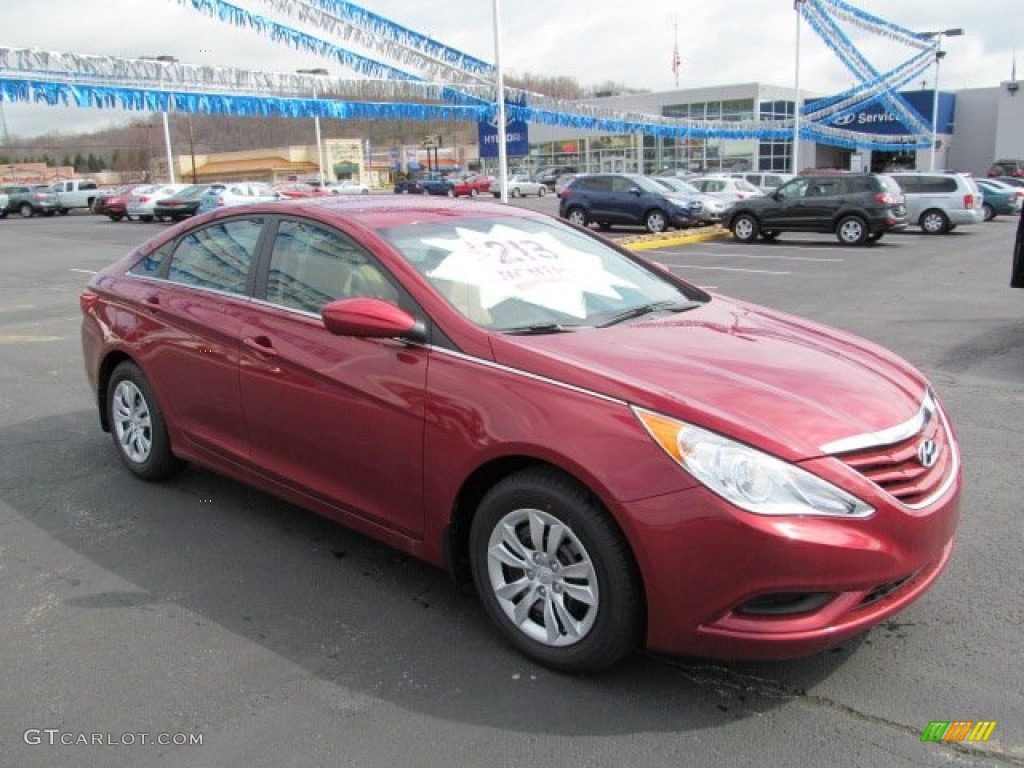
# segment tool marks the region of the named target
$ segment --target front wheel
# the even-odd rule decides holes
[[[543,185],[539,187],[538,192],[538,197],[545,197],[547,193],[547,187]]]
[[[155,481],[166,479],[179,470],[182,464],[171,452],[170,442],[162,411],[146,378],[134,363],[126,361],[116,367],[107,386],[107,413],[114,445],[122,461],[132,473],[144,480]]]
[[[123,215],[117,214],[108,214],[108,218],[115,222],[119,222],[120,221],[124,218]]]
[[[647,213],[645,217],[644,224],[648,232],[657,234],[666,231],[668,224],[667,219],[664,213],[659,210],[654,210]]]
[[[732,232],[735,239],[741,242],[748,243],[754,242],[757,238],[759,233],[760,227],[758,220],[752,214],[741,214],[732,221]]]
[[[470,533],[470,556],[475,584],[487,613],[506,639],[521,652],[550,667],[567,672],[595,671],[610,665],[638,646],[642,635],[643,596],[635,564],[624,539],[605,510],[584,487],[553,469],[534,467],[511,476],[496,484],[485,496],[476,513]]]
[[[866,242],[869,234],[866,224],[863,219],[856,216],[847,216],[840,220],[836,228],[836,235],[839,242],[845,245],[861,245]]]

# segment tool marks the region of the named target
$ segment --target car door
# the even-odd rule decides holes
[[[794,228],[810,231],[830,230],[836,213],[840,209],[842,186],[839,178],[815,178],[811,177],[808,181],[803,198],[795,207],[795,215]]]
[[[642,222],[644,213],[652,206],[651,195],[640,188],[633,180],[623,176],[612,176],[611,181],[611,200],[605,220],[611,223],[623,223],[630,224]]]
[[[319,314],[324,304],[339,298],[370,296],[406,306],[410,301],[370,254],[344,233],[301,218],[278,218],[265,255],[255,301],[243,324],[240,374],[243,406],[254,464],[267,475],[319,500],[414,536],[423,533],[422,487],[425,395],[428,351],[397,340],[344,337],[327,332]]]
[[[784,184],[768,196],[771,202],[765,202],[764,207],[758,209],[761,213],[762,229],[769,231],[773,229],[786,230],[800,228],[800,222],[804,218],[803,207],[810,179],[806,178],[799,178]]]
[[[250,300],[251,271],[265,219],[244,216],[216,222],[196,229],[166,247],[166,256],[143,259],[132,272],[143,279],[136,284],[136,306],[142,307],[138,323],[140,336],[147,338],[142,364],[157,390],[158,398],[180,435],[196,447],[208,453],[240,463],[248,462],[249,445],[242,417],[238,372],[240,331]]]

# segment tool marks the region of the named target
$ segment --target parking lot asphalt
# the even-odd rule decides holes
[[[0,221],[0,431],[3,448],[0,461],[0,766],[556,766],[979,766],[1024,765],[1024,667],[1019,660],[1024,612],[1020,481],[1024,444],[1024,292],[1007,287],[1015,221],[1008,218],[934,238],[911,229],[864,248],[843,247],[830,236],[783,235],[777,243],[745,245],[724,239],[646,251],[646,256],[707,289],[793,312],[866,336],[910,360],[932,378],[960,434],[965,472],[963,515],[954,560],[933,589],[903,613],[833,652],[785,663],[724,663],[636,654],[603,675],[560,676],[525,660],[501,643],[470,590],[453,587],[442,572],[302,510],[194,467],[164,486],[138,482],[121,467],[89,397],[80,352],[78,292],[89,276],[162,227],[84,215]],[[997,721],[988,743],[922,743],[920,734],[932,720]],[[521,203],[551,211],[552,199]],[[701,584],[679,584],[680,600]]]

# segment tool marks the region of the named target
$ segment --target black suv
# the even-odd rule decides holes
[[[792,231],[834,233],[842,244],[855,245],[878,241],[887,231],[907,227],[908,219],[904,198],[899,184],[888,176],[880,174],[844,174],[803,176],[789,181],[765,197],[741,200],[727,213],[723,223],[740,242],[753,242],[759,237],[772,241],[780,232]]]
[[[700,203],[674,193],[655,180],[639,174],[586,174],[573,179],[559,194],[559,216],[582,227],[595,221],[603,231],[615,224],[643,225],[649,232],[660,233],[672,226],[682,228],[695,225],[701,217],[702,207]]]

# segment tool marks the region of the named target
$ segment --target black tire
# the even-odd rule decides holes
[[[30,204],[26,202],[21,204],[18,209],[19,213],[22,218],[30,218],[34,216],[35,212],[34,208]]]
[[[778,238],[779,232],[770,230],[760,232],[760,236],[762,240],[769,241],[774,241]]]
[[[547,187],[543,185],[541,185],[538,190],[538,197],[545,197],[547,193]]]
[[[950,230],[950,226],[948,218],[941,210],[935,209],[931,209],[923,212],[919,220],[919,224],[925,234],[938,235],[945,234]]]
[[[151,387],[139,368],[133,362],[124,361],[115,368],[108,383],[106,409],[112,438],[119,457],[130,471],[143,480],[156,481],[167,479],[181,469],[183,462],[173,455],[167,430],[160,406]]]
[[[589,224],[589,218],[586,212],[582,207],[571,207],[567,212],[566,217],[569,222],[578,225],[576,226],[587,227]]]
[[[757,240],[760,232],[760,225],[758,219],[752,214],[743,213],[736,216],[731,223],[731,228],[734,239],[740,242],[751,243]]]
[[[506,639],[521,652],[547,666],[565,672],[588,672],[606,668],[636,648],[641,643],[644,611],[643,593],[636,565],[622,535],[602,505],[583,486],[552,468],[531,468],[511,476],[496,484],[483,498],[474,518],[470,535],[470,558],[475,583],[485,610]],[[497,597],[500,587],[525,580],[519,592],[505,591],[505,597]],[[561,530],[557,546],[551,548],[551,533]],[[500,549],[506,556],[499,558],[491,555]],[[532,539],[535,530],[541,537],[540,543]],[[571,567],[575,568],[570,576],[561,575]]]
[[[646,213],[644,219],[644,225],[648,232],[655,234],[663,233],[669,228],[668,219],[664,212],[659,209],[654,209]]]
[[[153,216],[151,215],[139,215],[139,220],[143,222],[148,223],[153,221]]]
[[[5,209],[1,209],[3,210],[0,210],[0,219],[6,218],[9,212]]]
[[[868,243],[875,243],[879,241],[884,237],[884,233],[874,233],[868,235],[867,240]]]
[[[836,236],[840,243],[847,245],[862,245],[866,243],[869,234],[869,230],[865,221],[858,216],[846,216],[839,221],[836,227],[835,232]]]
[[[57,212],[62,216],[66,215],[70,212],[68,208],[59,208]]]
[[[117,214],[109,214],[108,216],[112,221],[117,222],[121,221],[124,218],[123,215]]]
[[[521,196],[521,192],[519,188],[517,187],[513,187],[510,192],[510,196],[514,198],[517,198]]]
[[[608,222],[598,222],[598,228],[602,231],[608,231],[612,229],[612,225]]]
[[[985,222],[990,221],[996,218],[997,214],[993,206],[987,203],[983,203],[982,210],[983,208],[983,217]]]

